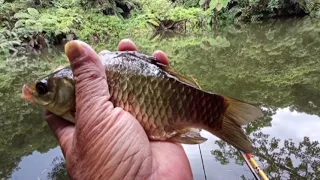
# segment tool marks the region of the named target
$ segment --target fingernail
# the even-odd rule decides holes
[[[137,51],[138,49],[134,42],[129,39],[124,39],[120,41],[118,45],[118,51]]]
[[[167,54],[160,50],[155,51],[152,55],[161,63],[167,65],[169,65],[169,59],[167,55]]]
[[[86,55],[85,50],[85,48],[83,47],[81,42],[76,40],[75,41],[71,41],[66,44],[65,47],[65,52],[69,59],[72,60],[76,59],[80,57],[82,57]]]

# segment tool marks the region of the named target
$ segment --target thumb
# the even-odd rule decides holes
[[[76,126],[83,126],[87,123],[92,121],[90,117],[93,116],[97,113],[97,109],[102,109],[105,111],[112,108],[112,104],[108,102],[110,97],[105,70],[103,65],[99,58],[98,54],[87,44],[80,41],[76,40],[68,42],[65,46],[65,52],[69,59],[73,73],[75,81],[76,107]],[[97,121],[100,119],[95,117],[93,121]],[[90,118],[90,121],[85,121],[89,119]]]

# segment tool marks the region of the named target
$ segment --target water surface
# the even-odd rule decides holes
[[[213,32],[206,31],[196,34],[192,33],[177,36],[149,38],[153,35],[133,35],[121,38],[131,38],[136,42],[142,52],[150,54],[157,49],[161,49],[168,53],[173,67],[179,72],[189,75],[198,80],[202,88],[252,103],[259,103],[264,111],[265,116],[259,121],[249,124],[245,129],[256,147],[255,158],[271,179],[317,179],[320,175],[320,147],[317,143],[320,139],[320,112],[319,108],[320,100],[320,21],[305,19],[282,20],[256,24],[233,26]],[[61,150],[43,118],[43,113],[41,109],[21,99],[20,94],[23,83],[49,72],[59,65],[67,63],[66,56],[56,51],[51,50],[40,57],[30,57],[10,58],[1,61],[0,68],[0,144],[0,179],[66,179],[63,160]],[[207,179],[254,179],[239,153],[235,149],[208,133],[204,131],[202,135],[210,139],[200,145]],[[195,179],[204,179],[204,175],[198,146],[184,145],[193,169]],[[119,39],[95,45],[97,49],[107,48],[114,50]]]

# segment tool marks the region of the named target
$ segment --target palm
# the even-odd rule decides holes
[[[111,179],[117,177],[124,177],[128,176],[128,172],[132,171],[135,177],[126,177],[132,179],[136,178],[143,179],[150,176],[156,179],[188,179],[192,178],[192,173],[188,159],[181,145],[168,142],[158,141],[149,141],[143,129],[136,119],[124,110],[116,111],[120,108],[117,108],[106,116],[111,117],[103,120],[99,126],[106,127],[111,123],[118,123],[112,128],[101,128],[81,127],[76,125],[75,130],[65,131],[61,139],[62,142],[74,142],[62,147],[62,149],[66,155],[67,167],[69,172],[74,175],[81,168],[91,166],[98,166],[98,169],[87,168],[84,174],[88,175],[97,174],[95,175],[103,174]],[[88,122],[97,118],[93,116],[87,117],[82,115],[81,119],[85,117]],[[60,118],[51,114],[57,120]]]
[[[189,162],[185,153],[181,145],[174,144],[166,142],[150,142],[153,155],[154,158],[161,168],[158,169],[161,169],[159,173],[163,175],[169,179],[188,179],[192,178],[192,173]]]
[[[144,131],[138,121],[130,115],[129,115],[128,119],[125,119],[126,123],[135,122],[130,128],[126,130],[127,134],[133,136],[137,136],[137,142],[135,143],[140,143],[146,146],[141,148],[146,148],[150,149],[150,154],[152,157],[153,165],[157,168],[152,169],[153,175],[158,176],[154,179],[184,179],[186,180],[192,178],[192,173],[188,159],[184,150],[181,144],[177,144],[169,142],[161,141],[149,141]],[[128,150],[136,151],[133,148]]]

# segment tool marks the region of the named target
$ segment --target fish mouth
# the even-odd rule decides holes
[[[22,91],[21,98],[25,99],[33,103],[34,102],[33,99],[33,91],[28,87],[29,86],[25,84],[22,89]]]

